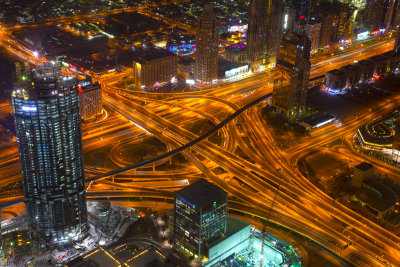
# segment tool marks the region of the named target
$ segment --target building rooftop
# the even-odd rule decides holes
[[[346,72],[351,71],[357,70],[358,68],[356,66],[352,65],[347,65],[345,66],[341,68],[340,67],[340,71]]]
[[[200,15],[199,18],[199,20],[206,22],[217,21],[216,16],[214,12],[213,5],[211,3],[207,2],[206,2],[204,6],[203,11]]]
[[[99,90],[101,89],[101,85],[98,82],[92,83],[88,81],[86,81],[78,83],[78,92],[82,93],[91,92],[89,91]]]
[[[373,168],[373,165],[370,164],[366,162],[363,162],[359,164],[354,167],[360,170],[365,171],[370,169]]]
[[[227,216],[226,225],[226,233],[222,236],[210,243],[208,246],[210,248],[218,244],[224,240],[229,238],[231,236],[238,232],[244,228],[245,228],[251,225],[250,224],[246,222],[231,216]]]
[[[363,66],[369,66],[370,64],[371,63],[367,60],[362,60],[358,62],[354,65]]]
[[[356,197],[363,202],[372,208],[380,212],[383,212],[394,206],[396,202],[396,196],[394,192],[389,188],[382,184],[369,179],[364,182],[362,187],[356,193]]]
[[[241,52],[245,50],[246,50],[246,45],[242,43],[238,43],[238,44],[231,45],[226,47],[225,49],[236,53]]]
[[[335,69],[334,69],[328,72],[327,73],[337,76],[343,75],[346,73],[341,70]]]
[[[65,266],[72,267],[117,267],[121,266],[134,267],[146,267],[150,266],[154,267],[169,266],[173,266],[165,262],[167,261],[166,256],[162,254],[159,250],[152,246],[149,247],[126,254],[126,252],[123,256],[115,254],[112,248],[107,248],[100,247],[84,255],[67,262]]]
[[[195,60],[189,57],[180,57],[178,61],[178,64],[185,65],[190,65],[195,63]]]
[[[299,45],[301,42],[302,36],[299,34],[288,31],[283,37],[282,40],[295,45]]]
[[[233,69],[241,67],[246,65],[248,64],[242,63],[238,63],[229,61],[221,57],[219,57],[218,60],[218,77],[221,78],[225,77],[225,72]]]
[[[155,266],[153,267],[162,266],[165,258],[166,257],[156,250],[152,248],[148,248],[138,253],[130,259],[125,263],[125,266],[134,267],[142,267]]]
[[[335,119],[335,116],[325,113],[318,113],[304,118],[300,120],[300,122],[305,123],[313,128],[316,127],[318,127],[327,124],[331,122]]]
[[[145,49],[140,49],[135,51],[133,57],[135,62],[137,62],[141,64],[148,63],[148,62],[162,58],[170,57],[174,57],[176,56],[172,53],[164,49],[152,48],[149,48]]]
[[[183,198],[189,203],[198,207],[205,207],[212,204],[215,200],[227,199],[227,193],[220,188],[203,179],[202,179],[176,192],[176,194]]]
[[[121,266],[120,262],[118,261],[102,247],[100,247],[85,255],[78,257],[71,261],[66,264],[66,266],[71,267],[116,267]]]

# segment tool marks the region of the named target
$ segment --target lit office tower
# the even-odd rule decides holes
[[[288,24],[289,14],[286,18],[286,24],[282,25],[282,3],[278,0],[250,0],[249,7],[247,41],[248,60],[251,68],[254,71],[258,70],[260,66],[270,63],[275,60],[281,34],[285,27],[288,27],[287,22]]]
[[[217,79],[218,71],[218,55],[219,33],[219,22],[217,19],[212,6],[210,3],[205,3],[204,9],[197,22],[196,42],[195,73],[195,77],[199,82],[204,83],[211,83]]]
[[[206,245],[219,238],[226,232],[227,210],[227,193],[218,187],[203,179],[185,188],[180,190],[175,193],[174,222],[174,233],[175,243],[178,247],[194,257],[200,257],[205,249]]]
[[[367,29],[372,32],[381,30],[389,28],[391,26],[392,16],[394,9],[395,0],[372,0],[366,2],[366,6],[364,12],[364,22]]]
[[[308,22],[310,9],[310,0],[295,0],[292,2],[293,6],[294,16],[294,21],[295,27],[294,31],[298,33],[301,33],[305,30],[305,26]]]
[[[311,64],[309,60],[310,56],[310,41],[306,35],[301,35],[291,32],[287,32],[282,39],[280,43],[280,48],[277,62],[278,78],[274,79],[273,96],[272,100],[274,106],[283,111],[289,115],[297,115],[302,112],[306,105],[307,90]]]
[[[81,129],[79,109],[79,98],[77,90],[77,78],[61,75],[61,64],[57,62],[53,64],[47,63],[30,72],[27,65],[23,68],[17,64],[16,70],[16,81],[12,95],[12,103],[14,111],[15,123],[24,188],[25,203],[29,226],[47,240],[51,245],[62,244],[79,239],[85,235],[88,229],[84,181]]]

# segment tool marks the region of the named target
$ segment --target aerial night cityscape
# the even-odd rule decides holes
[[[45,0],[0,0],[0,266],[61,267],[187,267],[269,267],[400,266],[400,0]]]

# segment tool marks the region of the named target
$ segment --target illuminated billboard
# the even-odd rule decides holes
[[[357,40],[364,40],[368,38],[370,34],[370,32],[368,31],[367,31],[357,34]]]
[[[238,75],[243,74],[248,72],[248,65],[246,65],[236,68],[230,69],[232,70],[225,71],[225,78],[228,78],[233,77]]]
[[[173,44],[169,45],[169,51],[173,53],[178,55],[185,56],[194,54],[196,47],[196,45],[191,43],[187,43],[185,44]]]

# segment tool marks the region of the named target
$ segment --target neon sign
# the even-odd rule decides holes
[[[23,106],[20,108],[24,111],[29,112],[33,112],[37,111],[37,107],[33,106]]]

